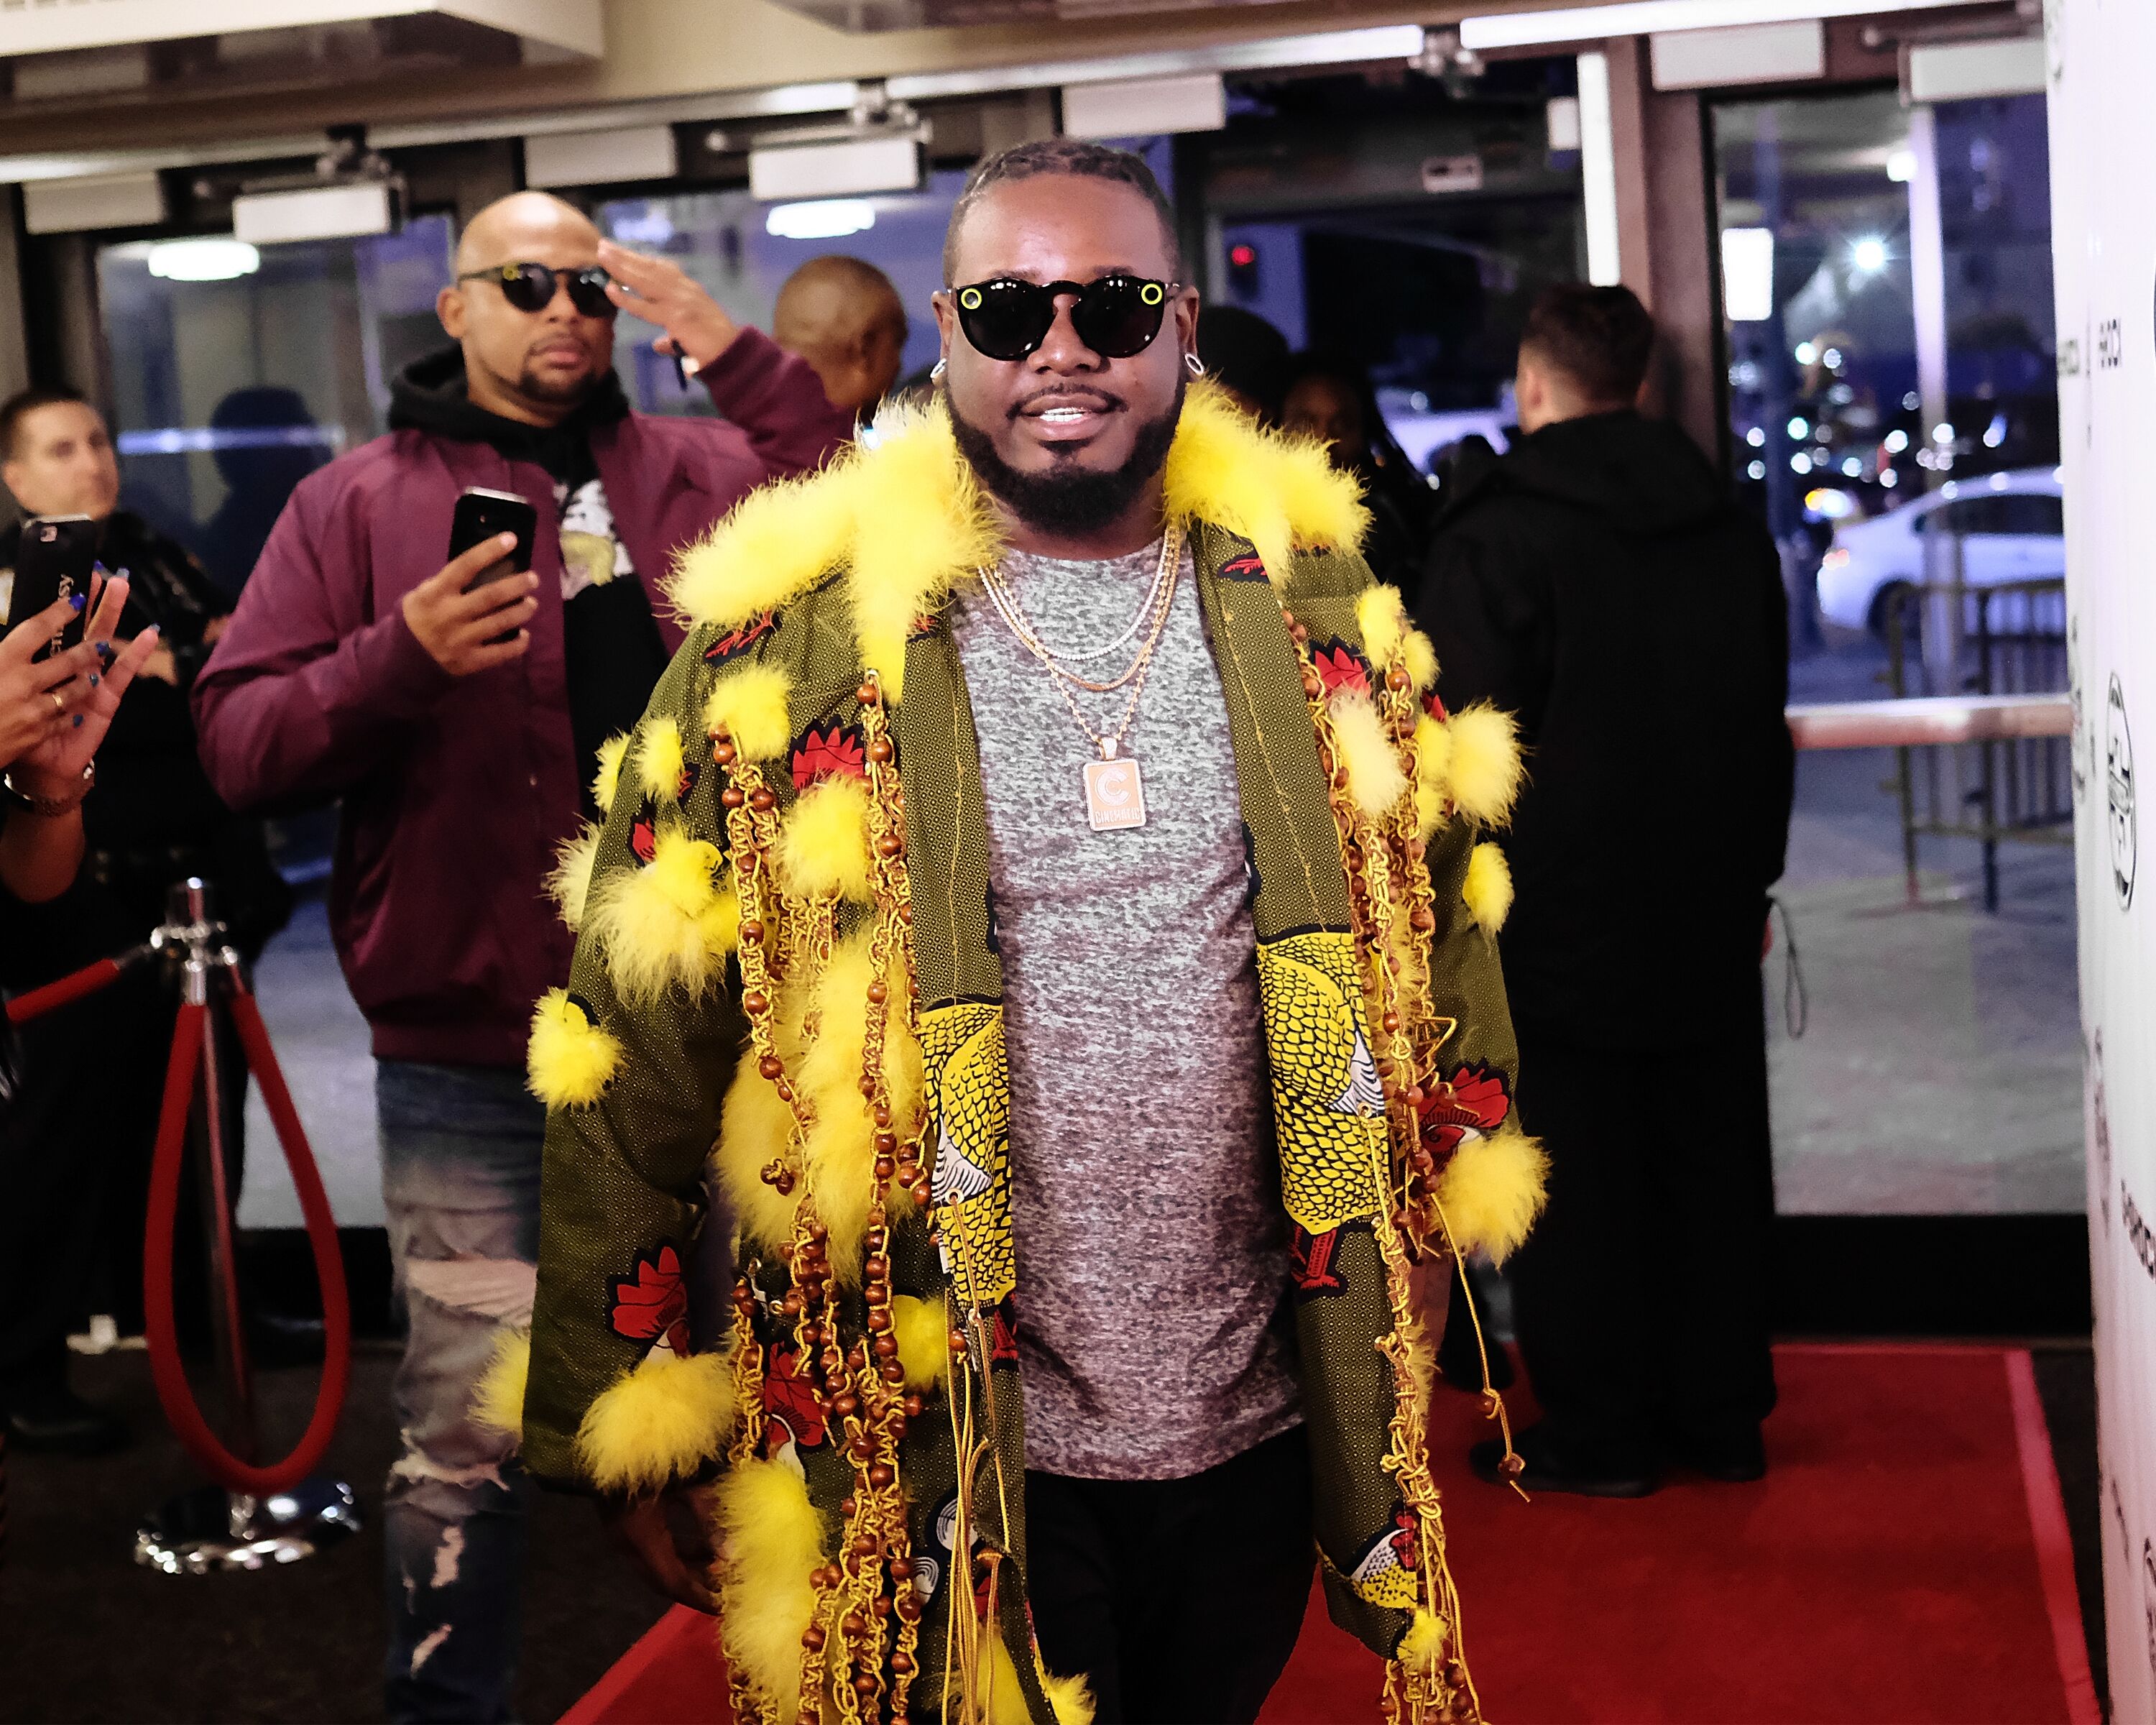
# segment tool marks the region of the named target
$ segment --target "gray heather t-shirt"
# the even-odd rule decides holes
[[[1142,828],[1096,833],[1088,824],[1081,768],[1096,755],[1049,676],[975,586],[954,605],[953,625],[980,742],[998,943],[1004,975],[1020,1370],[1026,1401],[1028,1466],[1061,1475],[1108,1479],[1182,1478],[1221,1463],[1298,1423],[1301,1414],[1286,1349],[1286,1227],[1279,1198],[1235,768],[1223,690],[1203,626],[1188,549],[1170,614],[1123,751],[1139,762],[1149,819]],[[1147,595],[1161,553],[1154,548],[1111,562],[1064,562],[1010,554],[1000,567],[1006,587],[1050,649],[1080,652],[1118,635]],[[1128,689],[1075,696],[1096,734],[1113,730]],[[1122,670],[1143,632],[1123,650],[1072,668],[1096,682]]]

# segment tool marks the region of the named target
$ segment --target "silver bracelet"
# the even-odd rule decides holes
[[[95,783],[95,761],[85,766],[78,786],[70,795],[59,798],[44,797],[20,788],[13,779],[12,769],[0,774],[0,784],[13,798],[42,817],[59,819],[79,809]]]

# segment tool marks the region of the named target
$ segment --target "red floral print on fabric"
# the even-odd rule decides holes
[[[1327,696],[1344,688],[1369,694],[1371,686],[1368,668],[1355,649],[1343,643],[1336,641],[1313,650],[1312,661]]]
[[[1014,1300],[1007,1296],[994,1310],[991,1340],[991,1366],[1019,1364],[1018,1323]]]
[[[1450,1079],[1425,1085],[1424,1100],[1418,1106],[1423,1142],[1441,1163],[1471,1132],[1478,1136],[1496,1130],[1509,1117],[1511,1101],[1502,1074],[1481,1064],[1460,1069]]]
[[[1434,687],[1424,698],[1424,707],[1429,716],[1440,723],[1447,722],[1449,716],[1448,711]]]
[[[648,808],[632,822],[629,837],[629,850],[640,865],[649,865],[655,857],[656,825],[654,813]]]
[[[834,721],[823,732],[812,726],[795,746],[792,760],[792,772],[797,792],[804,791],[821,779],[835,777],[865,778],[865,757],[862,734],[858,727],[844,727]]]
[[[804,1353],[789,1341],[768,1349],[762,1388],[762,1404],[766,1424],[763,1441],[766,1458],[778,1454],[789,1440],[799,1450],[816,1449],[826,1441],[827,1430],[815,1389],[806,1374],[807,1358]]]
[[[742,654],[775,628],[776,613],[767,611],[715,641],[705,649],[702,656],[707,664],[721,665]]]
[[[1240,555],[1224,562],[1219,572],[1223,578],[1238,580],[1266,579],[1267,572],[1261,558],[1254,552]]]
[[[615,1332],[632,1341],[651,1343],[660,1341],[675,1355],[685,1358],[690,1351],[687,1296],[677,1251],[672,1245],[661,1245],[654,1256],[638,1255],[634,1273],[613,1281],[609,1322]]]

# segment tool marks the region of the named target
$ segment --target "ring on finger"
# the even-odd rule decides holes
[[[47,691],[50,699],[54,702],[56,714],[64,716],[67,710],[65,701],[62,696],[54,691]]]

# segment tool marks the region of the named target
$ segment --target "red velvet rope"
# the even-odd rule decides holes
[[[18,1027],[118,980],[123,971],[118,960],[103,959],[39,988],[13,997],[7,1004],[7,1018]]]
[[[146,1325],[153,1379],[167,1417],[182,1445],[210,1476],[228,1489],[261,1497],[288,1489],[311,1474],[321,1462],[334,1433],[348,1384],[351,1354],[350,1310],[338,1239],[329,1203],[253,996],[236,987],[228,999],[234,1021],[275,1127],[300,1202],[321,1293],[326,1342],[325,1363],[311,1421],[297,1444],[282,1461],[268,1466],[254,1466],[229,1452],[204,1420],[186,1377],[179,1352],[172,1295],[173,1240],[188,1112],[207,1028],[208,1008],[187,1003],[179,1009],[151,1173],[143,1276]]]

